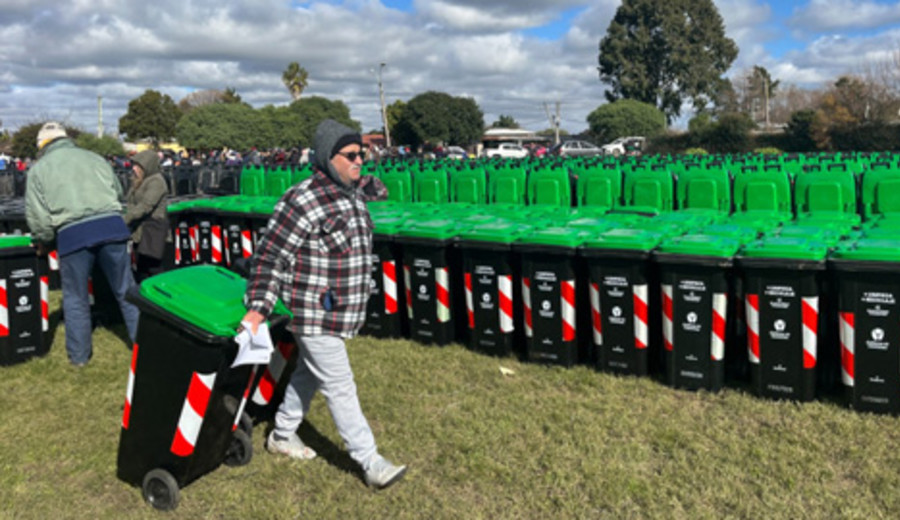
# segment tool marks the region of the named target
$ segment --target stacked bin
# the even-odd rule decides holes
[[[258,197],[252,202],[249,215],[252,240],[253,251],[255,251],[266,232],[269,220],[279,199],[278,197]]]
[[[513,353],[521,336],[521,327],[515,327],[515,316],[521,312],[521,293],[515,283],[519,270],[512,248],[513,243],[522,235],[531,230],[530,226],[501,220],[477,225],[460,234],[459,246],[462,253],[462,272],[465,296],[469,346],[474,350],[497,356],[505,356]]]
[[[650,371],[650,362],[653,358],[652,352],[656,352],[657,320],[650,318],[658,315],[659,299],[649,257],[662,238],[652,231],[637,229],[619,228],[608,231],[586,241],[580,251],[587,264],[589,292],[591,311],[591,336],[598,369],[622,374],[645,375]]]
[[[800,238],[782,237],[768,237],[746,246],[738,259],[743,278],[744,302],[748,355],[752,388],[757,394],[764,397],[811,401],[816,395],[816,375],[819,357],[825,344],[824,310],[823,283],[828,247],[822,242]]]
[[[419,342],[445,345],[457,339],[457,324],[460,314],[454,311],[454,303],[460,293],[456,275],[459,271],[459,263],[453,247],[456,237],[460,230],[455,220],[424,217],[408,222],[399,232],[395,239],[402,249],[404,283],[410,338]]]
[[[220,231],[222,237],[224,253],[224,265],[231,266],[241,259],[250,257],[253,251],[252,232],[251,222],[249,216],[253,209],[255,200],[244,197],[228,197],[219,199],[217,207]]]
[[[662,327],[666,377],[670,385],[691,390],[706,389],[712,391],[721,390],[724,380],[724,362],[725,346],[728,341],[728,303],[731,290],[733,259],[740,247],[738,240],[708,235],[694,234],[665,240],[653,256],[659,265],[662,309]]]
[[[404,318],[405,295],[399,269],[402,265],[402,257],[395,238],[404,223],[404,218],[390,213],[373,213],[372,218],[374,223],[373,240],[373,255],[371,289],[366,311],[366,320],[361,332],[376,337],[404,337],[406,325]]]
[[[218,221],[218,208],[220,201],[216,199],[197,199],[191,202],[191,222],[190,233],[193,263],[211,264],[224,265],[224,258],[222,228]]]
[[[48,279],[40,273],[39,260],[31,246],[31,238],[24,236],[0,236],[0,365],[9,365],[22,362],[33,357],[46,354],[50,345],[48,314]]]
[[[900,268],[900,239],[863,238],[842,243],[832,253],[829,264],[835,275],[838,291],[839,334],[841,358],[841,376],[850,406],[857,410],[895,414],[900,413],[900,314]]]
[[[170,223],[173,240],[173,253],[172,266],[177,268],[189,265],[195,263],[194,256],[194,250],[192,245],[196,242],[196,238],[192,236],[192,230],[193,206],[195,199],[184,199],[180,200],[170,200],[167,209],[167,215]]]
[[[179,498],[179,489],[214,469],[222,462],[234,466],[247,464],[252,456],[252,422],[243,410],[256,371],[249,366],[231,367],[237,352],[236,329],[246,311],[242,302],[246,284],[242,278],[218,266],[194,266],[157,275],[130,291],[127,297],[141,309],[136,343],[133,347],[117,461],[117,476],[125,482],[142,487],[144,498],[157,509],[175,509]],[[273,337],[281,334],[289,313],[279,305],[273,316]]]
[[[588,234],[582,230],[554,227],[549,227],[533,231],[520,239],[513,247],[521,256],[521,284],[526,352],[528,359],[570,367],[579,362],[586,362],[590,360],[589,343],[577,334],[577,323],[586,323],[587,316],[586,295],[584,290],[578,290],[579,280],[576,253]],[[577,317],[576,309],[582,309],[582,318]]]

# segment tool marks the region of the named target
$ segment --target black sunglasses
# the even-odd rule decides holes
[[[344,153],[338,152],[337,155],[340,155],[346,158],[348,161],[353,162],[358,158],[364,162],[365,160],[365,153],[361,151],[359,152],[350,152]]]

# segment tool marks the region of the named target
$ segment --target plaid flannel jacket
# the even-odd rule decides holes
[[[313,176],[288,190],[276,205],[265,234],[257,246],[245,297],[249,308],[268,316],[280,297],[294,315],[287,329],[301,335],[335,335],[346,338],[354,337],[364,322],[367,301],[370,293],[373,224],[365,202],[371,200],[384,200],[388,194],[384,184],[376,177],[364,176],[353,189],[342,186],[318,170]]]

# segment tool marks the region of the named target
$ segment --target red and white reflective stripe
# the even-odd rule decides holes
[[[92,307],[95,303],[94,288],[93,280],[92,277],[88,277],[88,291],[89,303]]]
[[[276,387],[282,375],[294,346],[292,342],[284,341],[280,341],[272,354],[270,361],[253,394],[252,401],[256,404],[262,406],[268,405],[271,401]]]
[[[633,307],[635,342],[635,347],[640,350],[648,348],[649,339],[648,316],[648,286],[645,284],[633,286]]]
[[[58,250],[54,250],[49,252],[48,257],[48,266],[51,271],[59,271],[60,266],[59,263]]]
[[[599,285],[592,282],[590,286],[589,294],[591,306],[592,318],[593,340],[595,345],[600,346],[603,344],[602,337],[602,326]]]
[[[661,285],[662,301],[662,328],[664,343],[664,348],[668,351],[673,351],[673,334],[674,330],[673,321],[673,286],[664,284]]]
[[[191,226],[189,230],[190,248],[193,262],[199,262],[200,256],[199,230],[199,226]]]
[[[242,254],[244,258],[250,257],[253,253],[253,246],[252,235],[250,230],[241,230],[241,244]]]
[[[819,311],[819,297],[804,297],[802,300],[802,313],[803,331],[802,335],[803,345],[803,365],[804,369],[810,369],[816,367],[817,357],[817,331]]]
[[[40,279],[40,291],[41,307],[42,329],[45,332],[49,330],[49,303],[48,299],[49,287],[49,278],[43,275]]]
[[[759,301],[758,294],[747,294],[745,298],[745,308],[747,331],[748,359],[750,363],[759,365],[760,361],[759,326]]]
[[[10,331],[9,330],[10,325],[9,320],[8,300],[7,289],[7,279],[0,279],[0,336],[4,337],[9,335]]]
[[[217,373],[205,374],[200,374],[194,371],[188,390],[178,423],[174,438],[170,449],[173,454],[183,457],[191,455],[194,450],[209,402],[211,393]]]
[[[532,316],[532,305],[530,289],[531,282],[529,278],[523,276],[522,281],[522,289],[523,309],[525,332],[526,337],[533,337]]]
[[[406,303],[409,320],[414,318],[412,295],[411,275],[409,266],[404,265],[404,277],[405,285]]]
[[[841,347],[841,354],[842,380],[845,386],[852,387],[855,385],[855,317],[853,313],[845,312],[841,312],[839,316],[839,332]]]
[[[498,279],[499,305],[499,321],[501,333],[506,334],[512,333],[514,330],[513,305],[513,280],[511,275],[500,275]]]
[[[174,245],[175,243],[174,252],[174,261],[176,265],[180,265],[182,260],[181,253],[181,233],[180,228],[175,228],[175,238]]]
[[[211,258],[213,263],[222,264],[222,243],[223,245],[222,236],[222,231],[221,226],[211,226]]]
[[[467,309],[468,323],[470,329],[475,329],[474,312],[474,307],[472,291],[472,286],[471,273],[467,272],[464,274],[465,296],[465,300]]]
[[[449,272],[447,268],[436,268],[435,272],[437,315],[438,322],[443,323],[447,322],[451,319],[450,306],[449,279]]]
[[[136,366],[136,362],[138,354],[138,344],[134,343],[132,350],[132,358],[129,371],[129,375],[126,392],[126,399],[123,410],[122,428],[128,429],[129,427],[130,414],[133,394]]]
[[[727,295],[723,293],[714,293],[712,297],[711,357],[712,361],[720,361],[724,360],[727,308]]]
[[[396,271],[396,261],[382,261],[384,302],[386,315],[396,314],[398,311],[398,289]]]
[[[575,291],[575,280],[566,280],[561,282],[561,313],[563,332],[562,340],[566,342],[575,340],[576,334]]]
[[[256,376],[258,365],[254,365],[252,369],[246,386],[244,391],[232,425],[232,431],[235,431],[239,425],[242,414],[247,402],[251,386]]]

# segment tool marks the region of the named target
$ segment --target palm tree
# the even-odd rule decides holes
[[[308,84],[308,73],[306,69],[302,67],[296,62],[291,62],[282,74],[282,81],[289,91],[294,101],[300,99],[303,91]]]

